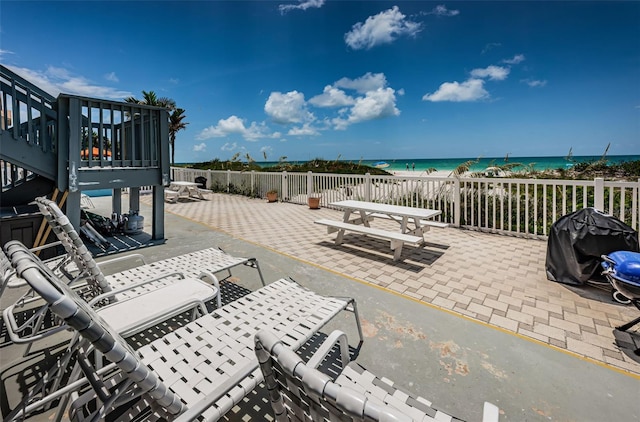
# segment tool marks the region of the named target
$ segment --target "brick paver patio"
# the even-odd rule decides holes
[[[266,247],[357,280],[384,288],[428,304],[479,320],[509,332],[550,345],[624,371],[640,374],[640,358],[631,356],[631,346],[640,342],[640,332],[622,333],[615,331],[614,327],[635,318],[639,311],[632,306],[622,306],[612,301],[609,292],[592,287],[572,287],[548,281],[545,275],[546,242],[452,228],[432,228],[425,236],[427,243],[423,248],[404,246],[401,261],[394,262],[389,242],[365,237],[357,234],[346,234],[344,245],[334,246],[335,234],[327,234],[325,227],[314,224],[314,220],[321,218],[340,219],[342,212],[330,209],[311,210],[304,206],[286,203],[268,203],[264,200],[232,195],[210,194],[207,201],[191,201],[166,204],[166,211],[194,220],[238,238]],[[377,219],[374,225],[393,229],[394,222]],[[143,197],[143,201],[150,202],[150,197]]]

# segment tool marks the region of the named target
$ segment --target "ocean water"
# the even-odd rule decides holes
[[[561,168],[565,169],[571,166],[571,162],[564,157],[509,157],[506,163],[504,157],[482,158],[470,167],[470,171],[482,171],[491,166],[498,166],[508,163],[518,163],[522,165],[514,168],[513,171],[523,170],[532,168],[537,171],[550,170]],[[447,158],[445,159],[394,159],[362,160],[362,164],[373,166],[375,162],[384,161],[390,165],[384,170],[391,171],[411,171],[422,172],[434,167],[438,171],[452,171],[460,165],[468,161],[476,160],[476,158]],[[606,156],[607,162],[611,164],[623,162],[640,160],[640,155],[619,155],[617,156]],[[571,159],[573,163],[598,161],[602,156],[575,156]]]
[[[376,162],[384,161],[390,165],[384,169],[390,172],[397,171],[410,171],[423,172],[431,168],[441,171],[452,171],[460,165],[468,161],[474,161],[478,158],[450,158],[428,159],[389,159],[381,158],[373,160],[340,160],[346,162],[359,163],[373,167]],[[562,168],[569,168],[574,163],[598,161],[602,156],[574,156],[571,163],[565,156],[546,156],[542,157],[509,157],[507,163],[517,163],[522,164],[512,170],[516,171],[534,168],[535,171],[551,170]],[[494,157],[482,158],[469,169],[473,172],[482,171],[491,166],[499,166],[505,164],[505,156],[500,157]],[[640,155],[613,155],[605,157],[609,164],[640,160]],[[256,162],[262,167],[272,166],[278,163],[274,161]],[[305,163],[304,159],[300,161],[292,160],[289,163],[296,164]]]

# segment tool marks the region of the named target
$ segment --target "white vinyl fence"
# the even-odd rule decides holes
[[[640,180],[631,182],[609,181],[599,178],[592,180],[523,179],[515,178],[484,178],[409,176],[385,176],[315,173],[218,171],[188,169],[172,167],[172,179],[195,182],[198,177],[206,178],[206,187],[217,192],[224,192],[262,198],[271,190],[278,190],[279,200],[299,204],[307,204],[307,198],[312,195],[321,195],[321,206],[328,207],[331,202],[347,199],[369,201],[441,210],[439,221],[460,227],[513,235],[532,237],[547,237],[552,224],[562,216],[587,207],[592,207],[616,217],[636,230],[640,227],[639,207],[640,195]]]

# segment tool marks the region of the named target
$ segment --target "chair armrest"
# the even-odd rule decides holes
[[[47,244],[32,248],[28,249],[32,252],[36,252],[42,250],[47,249],[51,247],[57,246],[62,244],[62,242],[60,241],[56,241]]]
[[[138,253],[134,253],[126,256],[123,256],[97,262],[98,267],[104,272],[104,267],[114,264],[119,264],[126,261],[133,260],[137,260],[142,262],[140,264],[131,265],[125,269],[129,269],[137,267],[141,265],[146,265],[147,263],[143,255]],[[118,272],[123,271],[121,268]]]
[[[4,309],[2,313],[2,317],[5,323],[5,328],[11,341],[16,344],[24,344],[31,343],[67,329],[66,323],[60,326],[47,329],[43,331],[40,330],[40,321],[44,312],[47,308],[46,306],[42,307],[32,316],[20,325],[15,318],[14,309],[17,304],[13,304]],[[29,334],[24,334],[26,332]]]
[[[121,288],[112,290],[104,293],[93,298],[88,304],[93,307],[96,303],[120,293],[151,283],[156,282],[169,277],[177,276],[181,279],[185,278],[184,274],[180,272],[174,272],[168,274],[134,283]]]
[[[307,366],[317,369],[319,365],[323,362],[334,346],[338,343],[340,348],[342,369],[350,362],[348,340],[346,334],[339,330],[334,330],[324,341],[312,356],[307,363]]]
[[[216,298],[216,304],[217,308],[222,308],[221,297],[221,292],[219,282],[216,276],[211,273],[209,270],[204,270],[199,274],[198,278],[203,281],[213,284],[217,291]]]
[[[5,271],[4,278],[4,284],[0,288],[0,297],[6,288],[19,288],[29,285],[26,281],[20,277],[17,276],[14,268],[10,268]],[[67,255],[63,256],[62,255],[43,261],[52,270],[60,268],[69,263],[73,263],[69,260]],[[37,248],[29,249],[32,252],[45,249],[51,246],[56,246],[62,242],[54,242]]]

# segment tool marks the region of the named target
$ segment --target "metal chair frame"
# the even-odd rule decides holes
[[[292,280],[279,280],[197,319],[134,352],[119,334],[112,329],[93,308],[18,242],[11,242],[7,252],[16,271],[50,305],[50,309],[79,334],[69,349],[77,352],[78,360],[69,385],[93,386],[90,390],[78,393],[66,390],[64,399],[58,409],[58,418],[62,417],[70,398],[69,413],[72,418],[93,420],[101,418],[123,402],[138,399],[136,403],[128,406],[121,418],[125,420],[133,418],[140,409],[150,409],[155,416],[190,420],[201,418],[207,420],[217,420],[242,400],[244,396],[263,380],[255,355],[253,337],[261,329],[271,330],[286,344],[294,349],[300,347],[342,310],[354,313],[361,343],[362,333],[355,300],[347,298],[333,298],[318,295],[300,286]],[[97,351],[118,368],[118,374],[107,373],[88,360],[88,352]],[[87,381],[78,378],[84,374]]]

